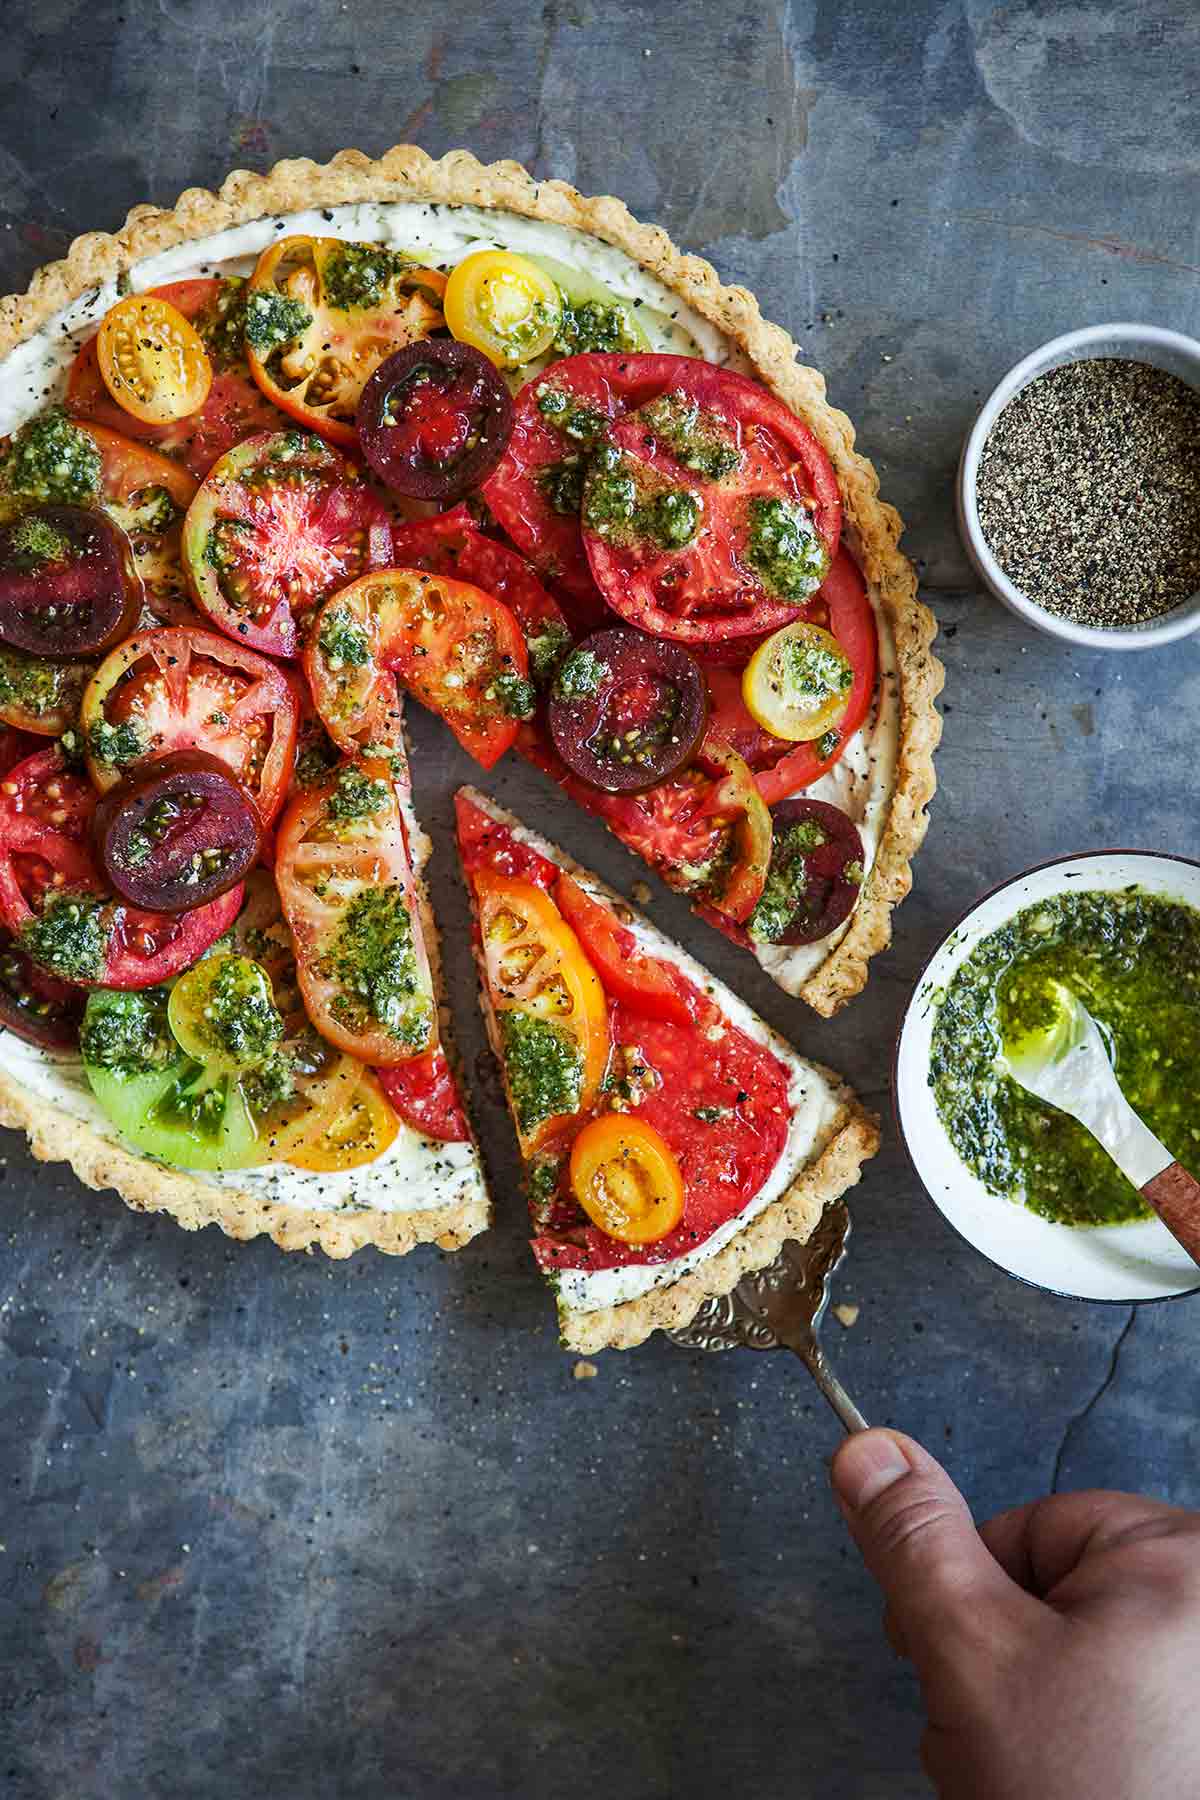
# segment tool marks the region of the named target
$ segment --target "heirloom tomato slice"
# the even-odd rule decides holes
[[[348,448],[357,448],[356,414],[362,390],[377,366],[389,355],[445,326],[440,304],[447,278],[399,253],[374,244],[298,235],[282,238],[264,250],[250,280],[246,317],[246,343],[251,372],[268,399],[307,427]]]
[[[375,1066],[391,1066],[428,1052],[437,1041],[437,1011],[398,789],[386,760],[344,764],[332,778],[292,801],[278,829],[276,876],[281,904],[295,943],[300,988],[309,1017],[320,1033],[336,1046]]]
[[[312,629],[304,661],[317,708],[332,739],[348,751],[372,743],[388,742],[396,736],[397,681],[445,720],[464,747],[483,766],[489,769],[515,740],[519,719],[532,713],[534,705],[525,641],[516,619],[502,601],[468,583],[411,569],[394,568],[361,578],[326,601]]]
[[[535,883],[482,868],[472,874],[484,970],[510,1102],[523,1154],[529,1156],[592,1106],[607,1068],[610,1048],[607,1000],[601,983],[578,938],[548,894]]]
[[[209,619],[232,638],[266,654],[290,658],[297,653],[306,621],[325,597],[369,569],[391,561],[391,526],[386,506],[364,480],[361,470],[320,438],[293,430],[250,438],[223,456],[204,480],[189,509],[183,531],[183,556],[194,596]]]
[[[160,623],[195,623],[197,616],[190,603],[181,563],[182,520],[197,490],[197,481],[181,463],[103,424],[80,421],[80,429],[88,433],[101,453],[99,504],[129,540],[146,607]]]
[[[793,619],[818,585],[840,540],[841,504],[835,472],[813,432],[757,382],[690,357],[632,353],[580,355],[553,364],[526,384],[516,400],[514,429],[506,454],[484,488],[484,496],[509,535],[532,560],[571,591],[585,592],[584,557],[606,602],[628,622],[653,635],[700,643],[767,632]]]
[[[263,825],[269,824],[283,804],[294,758],[299,709],[296,691],[280,666],[214,632],[185,627],[167,627],[137,634],[108,655],[93,677],[84,696],[81,719],[90,776],[101,793],[115,786],[130,769],[168,751],[199,749],[225,764],[254,800]]]
[[[447,1142],[468,1141],[471,1135],[454,1077],[440,1043],[431,1051],[395,1066],[376,1070],[379,1081],[391,1104],[402,1118],[416,1130],[431,1138]]]
[[[640,953],[634,933],[622,924],[611,907],[595,899],[565,871],[559,875],[554,888],[554,900],[583,945],[589,960],[597,971],[607,994],[637,1012],[686,1026],[694,1017],[694,1003],[667,961]]]
[[[208,354],[214,375],[206,400],[197,412],[164,424],[136,419],[115,402],[100,376],[97,336],[90,337],[78,350],[68,378],[67,409],[77,419],[90,421],[149,444],[184,464],[194,477],[202,478],[218,457],[249,435],[278,429],[288,422],[259,389],[250,373],[243,346],[246,282],[241,278],[193,278],[147,290],[145,297],[165,300],[196,328]]]

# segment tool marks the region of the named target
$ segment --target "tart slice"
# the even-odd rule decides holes
[[[474,910],[482,1003],[490,1040],[500,1063],[525,1169],[535,1259],[556,1290],[563,1341],[577,1351],[635,1346],[654,1330],[687,1324],[706,1298],[731,1291],[742,1274],[770,1263],[786,1239],[807,1240],[826,1205],[859,1180],[862,1164],[878,1147],[877,1127],[836,1074],[799,1056],[726,987],[597,879],[476,790],[464,787],[457,796],[459,851]]]

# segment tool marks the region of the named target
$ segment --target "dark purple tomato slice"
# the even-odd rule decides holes
[[[142,590],[128,539],[104,514],[73,506],[47,506],[27,512],[0,529],[0,640],[21,650],[53,659],[93,656],[110,647],[133,629],[140,610]]]
[[[816,800],[797,798],[783,801],[772,810],[773,839],[770,867],[764,892],[746,927],[756,943],[803,944],[818,941],[833,932],[852,912],[861,891],[864,870],[862,841],[857,827],[839,807]]]
[[[0,934],[0,1027],[41,1048],[53,1051],[71,1051],[77,1047],[86,996],[83,991],[41,970],[18,946],[7,932]]]
[[[708,707],[706,682],[697,660],[678,643],[654,639],[632,628],[618,627],[597,631],[582,641],[560,666],[548,707],[548,724],[557,751],[569,769],[593,786],[609,793],[638,792],[666,779],[692,759],[705,733]]]
[[[513,404],[507,387],[488,358],[468,344],[450,340],[426,340],[406,346],[382,362],[364,386],[357,410],[357,426],[364,456],[381,479],[395,491],[410,497],[442,501],[456,500],[480,485],[498,464],[512,432]]]
[[[254,801],[221,761],[201,751],[186,750],[156,758],[126,778],[100,801],[95,818],[95,833],[101,864],[115,892],[137,908],[173,914],[205,905],[240,883],[259,857],[262,825]]]

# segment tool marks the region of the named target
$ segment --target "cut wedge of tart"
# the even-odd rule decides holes
[[[730,1291],[744,1272],[768,1265],[786,1239],[807,1240],[827,1204],[853,1186],[878,1145],[877,1126],[834,1073],[798,1055],[733,993],[595,877],[473,788],[457,794],[458,849],[474,912],[482,1004],[490,1041],[499,1062],[525,1168],[534,1258],[555,1289],[564,1343],[579,1352],[636,1345],[655,1329],[686,1325],[706,1298]]]

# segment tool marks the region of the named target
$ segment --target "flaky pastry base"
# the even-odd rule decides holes
[[[323,165],[304,159],[282,160],[264,175],[235,169],[217,192],[188,188],[170,210],[139,204],[116,233],[91,232],[76,238],[64,258],[36,271],[25,293],[0,298],[0,359],[80,295],[161,250],[260,217],[362,201],[423,201],[506,210],[585,231],[627,253],[717,327],[743,352],[761,380],[815,430],[837,472],[844,501],[846,537],[896,637],[902,726],[896,780],[886,828],[849,929],[800,989],[801,997],[827,1017],[864,987],[869,959],[891,941],[890,910],[911,888],[910,862],[925,833],[940,723],[934,704],[944,673],[930,650],[936,623],[917,597],[914,570],[897,548],[902,523],[895,509],[880,500],[873,465],[854,450],[854,428],[846,415],[828,404],[821,373],[798,362],[795,343],[782,328],[763,319],[751,292],[723,284],[708,261],[679,252],[661,228],[639,223],[615,197],[584,197],[563,181],[538,181],[512,160],[483,165],[467,151],[452,151],[436,162],[416,146],[397,146],[376,160],[348,148]],[[239,1239],[267,1232],[285,1249],[318,1245],[336,1257],[369,1243],[398,1254],[429,1238],[452,1249],[486,1227],[487,1202],[407,1214],[331,1214],[290,1208],[165,1169],[119,1147],[0,1074],[0,1121],[27,1130],[34,1153],[43,1160],[66,1160],[91,1187],[112,1186],[137,1210],[165,1210],[190,1229],[212,1221]],[[765,1226],[781,1199],[755,1225]]]

